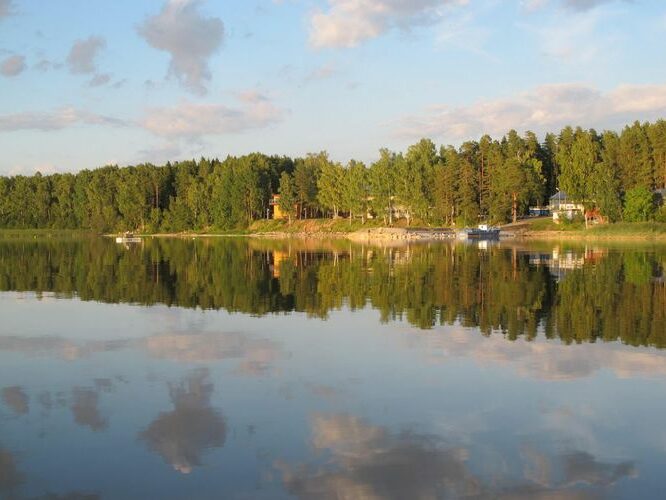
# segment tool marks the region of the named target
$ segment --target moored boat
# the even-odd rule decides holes
[[[500,229],[498,228],[492,227],[485,224],[481,224],[476,228],[465,228],[460,230],[457,234],[458,238],[463,239],[498,239],[500,234]]]

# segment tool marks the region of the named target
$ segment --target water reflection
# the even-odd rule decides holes
[[[440,244],[393,247],[362,246],[345,242],[315,243],[225,239],[193,241],[171,240],[148,240],[141,246],[125,248],[103,239],[81,242],[0,242],[0,290],[54,292],[59,296],[78,296],[85,300],[175,305],[263,315],[271,312],[300,311],[322,318],[345,305],[354,310],[371,304],[384,322],[403,318],[421,329],[455,322],[479,328],[485,335],[499,330],[512,339],[522,336],[534,338],[541,329],[549,337],[558,337],[568,343],[619,339],[631,345],[666,346],[666,285],[663,279],[666,262],[666,247],[656,247],[645,250],[616,250],[595,246],[563,246],[525,247],[501,244],[481,249],[470,245]],[[61,344],[63,355],[75,356],[85,354]]]
[[[486,338],[479,338],[460,328],[449,328],[443,336],[441,331],[428,332],[418,336],[412,336],[402,339],[407,348],[419,350],[428,361],[445,363],[457,358],[462,359],[473,359],[480,366],[488,366],[497,365],[510,367],[522,377],[552,381],[559,380],[574,380],[588,377],[602,370],[609,370],[620,378],[632,378],[638,376],[660,378],[666,377],[666,352],[654,350],[650,351],[633,349],[611,344],[605,345],[585,344],[573,346],[552,342],[519,340],[508,344],[503,337],[493,336]]]
[[[306,464],[295,466],[279,464],[287,490],[300,498],[393,498],[397,499],[450,497],[455,498],[477,495],[481,492],[479,482],[468,470],[465,464],[467,457],[466,450],[446,447],[432,436],[424,436],[407,433],[393,435],[381,427],[369,425],[355,417],[347,415],[316,415],[312,422],[312,444],[315,449],[328,451],[330,458],[324,466],[313,466]]]
[[[312,418],[312,445],[315,450],[326,453],[327,458],[322,465],[301,464],[295,465],[280,463],[275,466],[281,471],[287,490],[299,498],[362,498],[366,499],[447,498],[596,498],[603,497],[618,480],[637,476],[636,468],[633,462],[605,462],[584,451],[567,451],[560,454],[547,455],[530,446],[525,446],[520,456],[522,472],[516,479],[490,481],[473,470],[470,450],[464,447],[447,446],[442,439],[432,435],[422,435],[407,431],[392,433],[383,427],[371,425],[351,415],[317,415]]]
[[[0,494],[9,498],[11,498],[15,490],[23,481],[22,475],[19,473],[14,456],[11,452],[0,447]]]
[[[28,414],[29,409],[29,401],[28,397],[22,388],[18,386],[11,387],[7,387],[2,390],[2,398],[5,404],[13,410],[15,414],[20,415]]]
[[[161,359],[169,359],[182,362],[204,362],[224,360],[240,360],[237,372],[248,375],[263,375],[270,372],[275,361],[282,356],[279,343],[268,339],[256,338],[237,332],[216,332],[212,333],[190,332],[157,335],[149,337],[143,342],[143,346],[151,356]]]
[[[72,390],[72,400],[70,408],[76,423],[82,426],[88,427],[94,431],[100,431],[106,429],[108,424],[106,419],[101,415],[98,407],[99,401],[99,396],[97,391],[91,388],[83,387],[77,387]]]
[[[220,412],[210,407],[210,398],[213,392],[213,384],[207,381],[208,372],[203,369],[195,372],[179,384],[169,384],[170,399],[174,407],[171,411],[161,413],[138,437],[177,471],[187,475],[193,468],[202,464],[201,456],[207,449],[223,447],[226,437],[226,423]]]
[[[316,243],[227,240],[192,241],[149,241],[141,247],[118,247],[104,239],[86,242],[0,243],[0,288],[12,291],[0,294],[0,426],[0,498],[657,498],[666,485],[662,471],[666,464],[666,349],[665,248],[623,249],[608,247],[433,244],[381,247],[335,242]]]

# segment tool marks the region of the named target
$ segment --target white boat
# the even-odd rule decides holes
[[[481,224],[476,228],[465,228],[458,231],[457,235],[459,239],[498,239],[500,234],[500,229],[498,228],[492,227],[485,224]]]

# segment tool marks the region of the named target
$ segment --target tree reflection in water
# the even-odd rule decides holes
[[[154,239],[128,248],[100,238],[77,241],[0,241],[0,290],[47,292],[89,300],[146,304],[162,304],[225,310],[256,315],[294,310],[322,318],[344,305],[353,310],[369,305],[378,311],[382,322],[401,318],[422,329],[455,322],[479,328],[486,335],[501,330],[510,340],[522,336],[533,338],[540,332],[568,343],[619,340],[631,345],[666,346],[666,284],[664,280],[666,246],[635,250],[541,244],[524,247],[500,245],[483,248],[459,244],[415,244],[398,247],[382,247],[353,244],[347,241],[297,242],[227,239],[204,239],[195,241]]]

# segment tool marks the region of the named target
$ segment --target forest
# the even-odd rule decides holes
[[[464,142],[460,147],[438,146],[426,138],[410,146],[404,153],[382,149],[370,166],[352,159],[345,165],[332,161],[325,151],[295,159],[254,153],[243,156],[175,162],[160,166],[145,164],[124,167],[110,166],[77,172],[46,175],[0,177],[0,228],[27,228],[81,229],[98,232],[120,231],[173,232],[192,230],[226,230],[246,227],[255,220],[269,217],[272,194],[280,194],[278,205],[289,218],[340,217],[364,220],[370,216],[386,225],[392,225],[397,206],[408,224],[442,225],[508,222],[526,214],[529,206],[544,205],[558,188],[590,208],[596,208],[610,221],[666,220],[666,208],[659,209],[654,189],[666,187],[666,120],[631,124],[619,132],[566,127],[557,134],[547,133],[541,142],[532,131],[520,136],[514,129],[498,140],[485,135],[477,141]]]
[[[340,240],[321,242],[246,239],[147,239],[140,245],[125,247],[102,237],[81,239],[17,240],[0,241],[0,291],[28,291],[109,303],[159,304],[261,315],[294,311],[321,318],[340,308],[359,310],[369,307],[376,310],[381,322],[401,320],[422,329],[458,323],[466,327],[477,327],[485,336],[500,331],[510,340],[543,335],[570,343],[620,340],[626,344],[666,348],[666,247],[618,250],[571,246],[557,249],[561,255],[569,254],[577,264],[557,273],[547,265],[535,265],[534,259],[553,254],[551,246],[523,248],[492,246],[482,252],[475,245],[459,244],[414,245],[395,248],[363,246]]]

